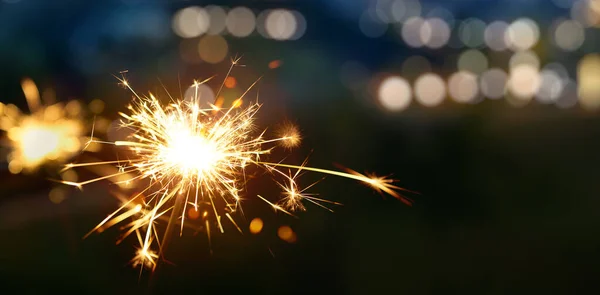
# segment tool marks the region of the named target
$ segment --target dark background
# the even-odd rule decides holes
[[[158,79],[174,94],[197,78],[225,74],[229,60],[216,64],[183,62],[178,53],[180,38],[171,31],[171,17],[177,10],[192,5],[243,5],[257,11],[269,8],[290,8],[301,12],[307,20],[306,33],[296,41],[274,41],[255,33],[245,38],[226,37],[230,56],[243,53],[245,66],[237,80],[245,87],[264,74],[257,88],[265,105],[258,123],[262,127],[288,119],[298,124],[305,139],[289,160],[300,163],[309,154],[311,166],[333,169],[336,162],[356,170],[394,176],[400,186],[421,193],[408,195],[416,201],[412,208],[390,197],[382,197],[361,184],[331,176],[314,188],[322,197],[344,203],[332,213],[312,205],[296,219],[272,212],[260,201],[247,202],[247,222],[257,215],[267,222],[261,235],[240,234],[234,230],[213,237],[211,255],[205,233],[184,232],[183,238],[173,239],[167,256],[174,265],[164,264],[150,284],[150,274],[126,265],[134,253],[134,238],[116,246],[117,227],[84,240],[83,236],[119,204],[109,194],[115,187],[103,182],[73,192],[60,205],[48,201],[48,191],[55,185],[45,180],[53,174],[45,169],[34,175],[11,175],[3,162],[0,189],[0,294],[41,294],[62,292],[75,294],[190,293],[235,293],[264,294],[293,293],[376,294],[593,294],[599,291],[600,263],[600,171],[600,119],[596,113],[577,106],[567,109],[536,102],[516,109],[503,99],[463,105],[448,99],[435,108],[426,108],[414,102],[403,112],[389,112],[379,106],[367,82],[358,79],[354,88],[345,87],[340,76],[341,65],[350,60],[360,62],[372,77],[380,73],[399,73],[402,60],[416,53],[428,58],[435,72],[445,75],[447,61],[463,50],[459,48],[419,49],[409,48],[392,28],[379,38],[368,38],[359,30],[358,17],[371,4],[366,1],[226,1],[219,3],[201,1],[80,1],[5,0],[0,3],[0,101],[26,107],[19,82],[29,76],[42,88],[54,88],[59,99],[106,100],[106,116],[115,120],[131,97],[112,76],[126,69],[132,85],[141,92],[161,90]],[[553,18],[569,16],[569,10],[556,7],[551,1],[487,0],[421,1],[424,10],[440,6],[452,11],[457,20],[476,17],[488,22],[526,16],[539,22],[542,33]],[[598,50],[594,29],[588,29],[585,46],[571,54],[553,54],[545,39],[533,49],[544,53],[542,63],[560,61],[573,77],[580,56]],[[291,245],[276,238],[278,225],[291,225],[299,239]],[[276,195],[276,187],[261,179],[250,190]],[[282,60],[282,67],[271,70],[266,65],[273,60]],[[306,182],[320,178],[309,175]]]

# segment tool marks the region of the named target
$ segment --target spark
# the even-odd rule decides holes
[[[201,108],[198,86],[207,81],[193,83],[196,91],[192,100],[171,99],[171,104],[163,105],[154,94],[140,95],[133,90],[126,79],[122,77],[119,82],[133,93],[133,100],[126,113],[122,113],[122,127],[131,130],[132,134],[126,141],[101,142],[130,150],[133,154],[127,161],[115,161],[68,164],[65,169],[97,165],[118,164],[119,170],[88,181],[63,183],[79,187],[95,181],[122,178],[125,174],[132,175],[126,182],[146,182],[143,191],[128,198],[122,198],[122,206],[112,213],[89,233],[100,232],[127,219],[134,218],[122,227],[124,232],[119,241],[134,233],[138,238],[140,246],[132,262],[136,266],[156,268],[158,258],[164,258],[165,248],[176,226],[181,236],[184,227],[194,227],[185,217],[189,207],[202,215],[203,225],[209,241],[215,229],[223,234],[226,222],[242,232],[233,215],[242,212],[241,202],[252,197],[244,195],[248,170],[264,169],[275,178],[284,179],[276,182],[282,190],[282,199],[273,202],[260,195],[254,196],[278,211],[294,216],[294,212],[305,210],[304,200],[328,209],[325,204],[340,204],[319,198],[314,194],[307,192],[315,183],[305,187],[299,185],[298,179],[303,173],[310,171],[353,179],[368,184],[376,190],[393,196],[410,204],[398,191],[402,189],[394,185],[391,179],[365,175],[349,170],[345,172],[308,167],[306,161],[299,165],[265,161],[273,149],[280,147],[289,149],[298,145],[301,138],[297,127],[288,123],[284,124],[275,138],[266,138],[266,131],[260,131],[255,123],[261,104],[257,102],[247,102],[244,97],[256,83],[252,84],[228,109],[212,104]],[[158,220],[167,220],[166,229],[162,230],[156,225]],[[240,60],[234,59],[225,79]]]
[[[5,131],[8,141],[8,145],[11,150],[7,157],[10,172],[15,174],[23,172],[34,172],[44,164],[57,163],[63,163],[79,152],[85,139],[82,135],[85,131],[80,112],[81,107],[78,101],[71,101],[65,105],[60,103],[46,105],[42,104],[38,90],[34,82],[25,78],[22,82],[22,87],[30,113],[24,113],[11,103],[7,105],[0,103],[0,130]]]

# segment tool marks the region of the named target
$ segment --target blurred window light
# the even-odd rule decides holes
[[[254,13],[250,9],[246,7],[235,7],[228,12],[226,19],[226,25],[227,29],[231,35],[238,37],[245,37],[251,34],[254,30],[256,25],[256,21]]]
[[[510,92],[514,97],[518,101],[513,101],[518,104],[522,102],[526,103],[530,101],[533,96],[537,93],[541,85],[541,81],[539,73],[538,68],[529,64],[521,64],[511,69],[510,75],[508,81],[508,88]]]
[[[552,38],[555,45],[563,50],[568,51],[574,51],[581,47],[585,39],[585,34],[584,29],[579,22],[577,22],[570,20],[561,20],[557,25],[553,27]]]
[[[379,101],[383,107],[391,111],[400,111],[406,109],[410,104],[412,97],[411,88],[409,83],[404,79],[398,76],[392,76],[384,79],[379,86],[378,91],[378,95]]]
[[[220,34],[224,31],[226,27],[226,23],[227,13],[223,7],[213,5],[205,6],[205,9],[209,15],[210,24],[207,33],[212,35],[216,35]]]
[[[173,18],[172,24],[172,28],[175,33],[179,36],[183,38],[192,38],[197,37],[204,33],[208,30],[210,22],[210,17],[207,11],[200,7],[195,6],[191,6],[180,10],[176,12]]]
[[[449,25],[442,19],[438,18],[431,18],[426,20],[423,24],[420,29],[420,34],[421,42],[425,44],[427,47],[435,49],[439,48],[447,44],[451,33]]]
[[[391,6],[391,14],[394,21],[402,23],[413,17],[417,17],[421,15],[421,3],[417,0],[395,0]]]
[[[562,93],[563,89],[563,79],[561,79],[560,75],[555,72],[551,70],[545,69],[540,72],[540,86],[536,95],[536,99],[541,103],[546,104],[555,103],[558,99]]]
[[[460,40],[468,47],[473,48],[481,47],[484,43],[484,32],[486,28],[486,24],[482,20],[474,18],[470,18],[465,20],[460,24],[458,32]]]
[[[509,24],[505,22],[501,21],[494,21],[487,26],[484,32],[484,36],[485,44],[491,49],[495,51],[502,51],[507,49],[508,45],[504,37],[509,26]]]
[[[198,44],[198,49],[199,55],[201,59],[208,63],[215,64],[220,62],[224,60],[228,53],[228,44],[226,40],[222,36],[218,35],[206,35],[201,38]]]
[[[508,76],[503,70],[496,68],[492,68],[482,74],[480,82],[481,86],[481,91],[483,95],[491,99],[497,99],[501,98],[505,95],[506,87]]]
[[[526,64],[538,69],[540,68],[540,61],[538,57],[534,52],[530,51],[519,51],[521,52],[517,52],[512,55],[509,61],[509,68],[511,69],[515,68],[520,65]]]
[[[366,10],[361,16],[359,20],[359,27],[362,33],[366,36],[372,38],[376,38],[382,36],[386,32],[388,25],[372,14],[374,14],[370,10]]]
[[[488,60],[486,56],[480,51],[475,49],[471,49],[462,53],[459,57],[457,62],[457,66],[459,70],[464,71],[469,71],[476,74],[480,74],[485,71],[488,67]]]
[[[448,81],[448,91],[451,98],[455,101],[459,103],[471,103],[475,101],[477,97],[478,93],[478,85],[477,76],[470,72],[464,71],[460,71],[451,75]]]
[[[424,106],[429,107],[433,107],[438,105],[442,103],[446,95],[445,81],[439,76],[435,74],[431,73],[425,73],[418,78],[415,82],[414,88],[415,94],[415,98],[418,102]]]
[[[577,74],[578,84],[578,93],[580,105],[584,108],[590,110],[597,110],[600,106],[600,55],[596,54],[588,54],[579,61]]]
[[[402,26],[401,31],[401,35],[406,44],[412,47],[418,48],[424,45],[421,34],[421,30],[425,22],[421,17],[414,17],[405,21],[405,22]]]
[[[513,51],[522,51],[527,50],[531,48],[538,42],[540,34],[539,32],[539,28],[536,22],[528,18],[520,18],[511,23],[508,28],[505,35],[505,40],[509,46]]]
[[[264,26],[266,34],[271,38],[277,40],[287,40],[291,38],[295,33],[297,29],[297,22],[294,14],[290,11],[286,9],[275,9],[269,11],[265,18]]]

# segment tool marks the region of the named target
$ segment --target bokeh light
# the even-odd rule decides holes
[[[556,25],[552,34],[552,39],[555,45],[563,50],[568,51],[572,51],[576,50],[581,47],[585,39],[585,32],[583,28],[580,23],[570,20],[562,20]]]
[[[482,20],[475,18],[470,18],[465,20],[460,24],[458,33],[460,39],[466,47],[476,48],[482,46],[484,43],[484,33],[486,28],[486,24]]]
[[[298,24],[295,15],[290,10],[284,9],[275,9],[268,11],[266,16],[264,22],[265,31],[268,36],[273,39],[278,40],[287,40],[292,38],[296,32],[298,28]]]
[[[470,72],[465,71],[461,71],[453,74],[449,77],[448,82],[448,91],[451,98],[455,101],[459,103],[471,103],[475,101],[477,97],[478,93],[478,83],[477,76]]]
[[[579,87],[578,92],[580,105],[584,108],[590,110],[597,110],[600,106],[600,55],[596,54],[589,54],[580,60],[578,67],[577,75]]]
[[[506,89],[506,85],[508,80],[508,75],[501,69],[493,68],[488,70],[481,75],[480,84],[481,91],[484,96],[491,99],[498,99],[503,97],[505,93]]]
[[[528,18],[520,18],[511,23],[506,31],[505,40],[511,49],[515,51],[520,51],[527,50],[531,48],[538,42],[540,35],[539,28],[536,22]]]
[[[540,86],[536,95],[537,101],[544,104],[548,104],[556,102],[562,93],[564,85],[563,84],[563,79],[557,73],[549,69],[545,69],[540,72]]]
[[[509,61],[509,68],[511,69],[515,68],[520,65],[528,65],[538,69],[540,68],[540,61],[538,56],[532,51],[519,51],[521,52],[517,52],[512,55]]]
[[[484,32],[484,36],[485,44],[491,49],[496,51],[500,51],[507,50],[508,46],[505,36],[509,26],[509,24],[503,21],[494,21],[487,26]]]
[[[420,34],[421,40],[427,47],[435,49],[439,48],[447,44],[450,38],[450,33],[451,33],[449,25],[442,19],[438,18],[430,18],[425,21],[422,26],[420,30]]]
[[[406,44],[412,47],[422,47],[424,44],[424,39],[423,41],[421,30],[424,25],[425,21],[422,17],[412,17],[405,21],[401,28],[401,34],[402,38]]]
[[[225,23],[228,31],[231,35],[238,37],[245,37],[249,35],[254,31],[256,24],[256,18],[253,12],[249,8],[245,7],[236,7],[231,9],[227,15]]]
[[[172,24],[172,28],[175,33],[179,36],[183,38],[190,38],[197,37],[204,33],[208,30],[210,23],[210,17],[206,10],[200,7],[195,6],[191,6],[180,10],[176,12],[173,18]]]
[[[210,22],[209,27],[207,31],[208,34],[215,35],[221,34],[226,28],[226,23],[227,13],[224,8],[214,5],[210,5],[205,7],[205,9],[208,13]]]
[[[378,95],[379,101],[383,107],[391,111],[400,111],[406,109],[410,104],[412,97],[411,88],[409,83],[404,79],[398,76],[392,76],[384,79],[382,83],[379,86],[378,91]]]
[[[433,107],[438,105],[442,103],[446,95],[446,91],[445,82],[441,77],[436,74],[432,73],[425,73],[418,78],[415,82],[414,88],[415,96],[416,101],[417,101],[424,106],[429,107]]]
[[[531,99],[537,92],[541,84],[541,81],[538,68],[529,64],[521,64],[511,69],[508,81],[508,88],[514,99],[515,106],[519,106],[523,103],[529,102]]]
[[[460,55],[457,64],[457,68],[462,71],[469,71],[473,73],[478,74],[483,73],[488,67],[488,60],[486,56],[480,51],[475,49],[471,49],[464,52]]]
[[[218,63],[224,60],[228,53],[228,44],[226,40],[222,36],[218,35],[206,35],[201,38],[199,42],[198,47],[199,56],[205,61],[213,64]]]

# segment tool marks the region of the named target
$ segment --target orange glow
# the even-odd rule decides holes
[[[278,68],[282,65],[282,61],[280,60],[274,60],[270,62],[269,63],[268,65],[269,69],[274,69]]]
[[[224,82],[224,86],[227,88],[234,88],[236,86],[237,82],[235,78],[231,76],[229,77],[227,77]]]
[[[199,218],[200,216],[200,212],[195,208],[193,207],[188,210],[188,215],[190,219],[194,220]]]
[[[264,223],[263,223],[262,219],[258,218],[254,218],[251,222],[249,226],[250,232],[253,234],[257,234],[261,232],[263,228]]]
[[[277,233],[279,237],[279,238],[289,243],[294,243],[297,239],[295,232],[288,226],[280,226]]]

